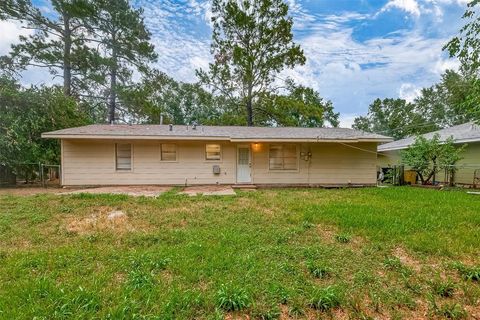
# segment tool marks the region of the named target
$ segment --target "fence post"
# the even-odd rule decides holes
[[[40,166],[40,176],[42,187],[45,187],[44,178],[44,166],[42,163]]]

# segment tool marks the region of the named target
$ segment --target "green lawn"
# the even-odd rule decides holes
[[[480,197],[457,191],[440,191],[406,187],[332,190],[308,189],[262,190],[254,192],[238,192],[237,196],[211,197],[188,197],[171,191],[156,199],[106,195],[74,195],[0,196],[0,319],[11,319],[212,319],[235,318],[282,319],[349,318],[360,319],[459,318],[480,317],[480,256]],[[122,210],[128,216],[112,222],[105,217],[112,210]]]

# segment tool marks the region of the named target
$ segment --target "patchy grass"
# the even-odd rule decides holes
[[[478,253],[480,238],[480,200],[462,192],[406,188],[372,188],[330,190],[310,189],[260,190],[256,192],[239,192],[235,197],[188,197],[173,190],[157,198],[83,194],[63,196],[49,194],[25,196],[0,195],[0,319],[76,319],[95,318],[118,319],[232,319],[247,316],[260,319],[317,318],[321,317],[363,319],[480,318],[480,259]],[[126,213],[120,220],[109,221],[108,214],[114,211]]]

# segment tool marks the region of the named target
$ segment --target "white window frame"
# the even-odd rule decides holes
[[[177,162],[178,160],[178,145],[174,143],[161,143],[160,146],[160,161],[163,162]],[[163,159],[163,146],[165,145],[173,145],[175,148],[175,159],[173,160],[167,160]]]
[[[285,169],[283,168],[279,169],[271,168],[270,164],[271,154],[270,154],[272,145],[273,146],[281,146],[282,148],[282,153],[283,151],[283,147],[287,145],[291,146],[291,144],[279,143],[268,144],[268,158],[267,160],[268,170],[274,172],[298,172],[299,170],[299,149],[297,144],[293,145],[295,148],[296,161],[296,165],[295,169]]]
[[[119,142],[121,143],[115,143],[114,148],[114,161],[115,171],[118,172],[132,172],[133,170],[133,159],[134,147],[132,143],[123,143]],[[130,168],[128,169],[124,169],[118,168],[118,159],[117,155],[118,149],[118,145],[130,145]]]
[[[207,143],[206,145],[205,143],[204,153],[204,157],[205,161],[212,162],[218,162],[222,161],[222,156],[223,148],[222,144],[218,143]],[[220,149],[219,152],[219,159],[208,159],[207,152],[207,146],[209,146],[210,145],[218,145]]]

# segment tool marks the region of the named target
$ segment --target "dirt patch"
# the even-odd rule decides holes
[[[55,194],[65,192],[67,192],[72,189],[66,189],[50,187],[51,188],[35,187],[30,187],[24,186],[26,187],[18,187],[0,188],[0,195],[4,195],[25,196],[29,196],[39,194]]]
[[[82,189],[57,193],[62,195],[77,194],[83,193],[92,194],[115,194],[133,196],[157,197],[163,193],[168,191],[172,188],[164,186],[114,186],[110,187],[101,187]]]
[[[229,186],[212,185],[210,186],[195,186],[187,187],[179,194],[185,194],[190,196],[205,195],[205,196],[212,195],[236,195],[235,191]]]
[[[422,266],[422,263],[414,258],[409,254],[408,254],[404,248],[400,247],[396,247],[393,251],[393,255],[399,259],[401,263],[411,268],[415,271],[420,271]]]
[[[134,226],[130,223],[129,218],[125,212],[113,209],[109,207],[101,207],[96,209],[94,213],[86,217],[75,217],[68,220],[66,224],[66,229],[68,232],[82,235],[100,231],[104,231],[109,230],[122,233],[123,232],[128,232],[135,231]]]

